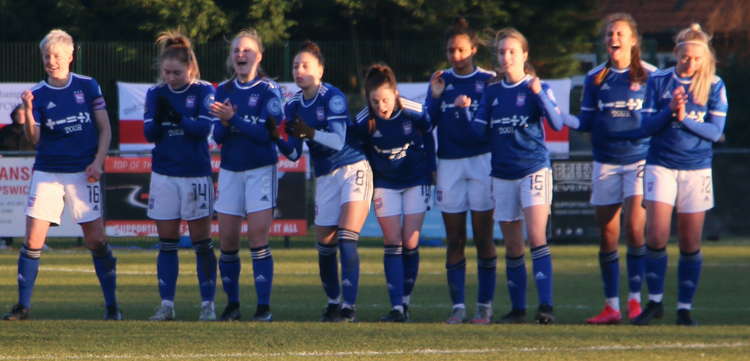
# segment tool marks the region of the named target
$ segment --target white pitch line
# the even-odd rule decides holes
[[[172,359],[199,359],[203,358],[218,359],[267,358],[302,357],[323,357],[334,358],[358,356],[376,356],[421,355],[450,355],[517,352],[522,353],[545,352],[567,352],[630,351],[665,350],[678,349],[682,350],[723,349],[733,349],[750,347],[750,343],[742,342],[713,344],[700,343],[686,344],[681,343],[646,345],[611,345],[572,347],[527,347],[505,348],[465,349],[422,349],[410,350],[376,351],[306,352],[248,353],[187,354],[136,355],[120,354],[102,354],[52,355],[0,356],[0,361],[41,360],[69,360],[90,359],[109,360],[128,359],[155,360]]]

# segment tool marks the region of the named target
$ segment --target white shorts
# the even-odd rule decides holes
[[[270,165],[259,168],[238,172],[222,169],[220,169],[218,179],[218,198],[215,205],[215,210],[220,213],[244,217],[249,213],[251,213],[273,208],[276,206],[276,200],[278,185],[277,174],[275,165]]]
[[[376,217],[385,217],[410,214],[423,213],[427,211],[430,207],[431,191],[431,186],[427,185],[419,185],[408,188],[402,189],[375,188],[373,201],[375,210]]]
[[[459,213],[469,211],[487,211],[493,209],[493,203],[491,198],[492,181],[490,176],[491,170],[491,153],[486,153],[471,157],[456,159],[438,159],[437,173],[436,202],[443,213]]]
[[[89,222],[101,218],[101,189],[99,181],[89,183],[85,172],[71,173],[54,173],[39,171],[34,171],[32,177],[27,203],[26,216],[50,222],[59,225],[64,206],[68,206],[75,222],[80,224]]]
[[[708,210],[714,207],[712,180],[712,172],[710,168],[694,170],[681,170],[671,169],[656,165],[647,165],[645,173],[645,200],[656,201],[676,206],[678,213],[695,213]]]
[[[597,206],[620,204],[627,198],[643,194],[643,177],[645,165],[645,159],[640,161],[625,165],[621,165],[593,162],[591,204]]]
[[[319,226],[334,226],[338,225],[340,216],[341,206],[346,203],[356,201],[365,201],[370,202],[372,198],[373,188],[372,172],[368,162],[365,159],[361,161],[338,168],[328,174],[316,178],[315,205],[315,218],[314,223]]]
[[[211,216],[213,212],[214,190],[212,177],[181,177],[167,176],[152,171],[150,183],[148,217],[155,220],[171,220],[182,219],[189,221]]]
[[[492,187],[495,203],[494,215],[493,217],[495,221],[504,222],[516,221],[522,219],[523,213],[523,209],[531,206],[542,205],[550,205],[552,198],[552,174],[550,168],[544,168],[521,179],[508,180],[492,177]]]

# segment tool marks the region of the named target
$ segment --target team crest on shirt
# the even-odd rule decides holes
[[[194,108],[195,106],[195,97],[194,95],[190,95],[186,97],[186,102],[185,104],[186,108]]]
[[[475,84],[475,91],[476,93],[480,93],[483,91],[484,87],[484,82],[478,81]]]
[[[525,105],[526,95],[527,94],[520,93],[522,94],[518,94],[516,100],[516,105],[517,107],[521,107]]]
[[[248,104],[250,107],[254,107],[256,106],[258,102],[259,96],[258,94],[253,94],[249,97]]]
[[[77,90],[75,91],[74,92],[74,96],[77,104],[84,104],[85,102],[85,98],[83,93],[81,90]]]
[[[316,108],[316,115],[318,120],[321,121],[325,120],[325,109],[321,106]]]
[[[405,135],[409,135],[411,134],[413,130],[412,123],[411,121],[407,121],[403,123],[403,127],[404,133]]]

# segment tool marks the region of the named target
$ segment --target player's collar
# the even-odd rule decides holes
[[[73,76],[74,78],[74,73],[69,71],[68,75],[68,79],[65,85],[61,87],[58,87],[54,86],[47,81],[47,79],[43,80],[45,85],[49,88],[57,90],[61,90],[67,88],[72,82]]]
[[[474,67],[473,71],[468,74],[464,75],[460,75],[457,73],[456,72],[454,68],[451,68],[451,72],[453,75],[455,77],[459,79],[464,79],[469,78],[473,76],[479,71],[479,67],[475,66]]]
[[[186,92],[194,82],[191,81],[181,88],[177,89],[172,88],[171,85],[167,84],[166,84],[169,91],[175,94],[180,94]]]
[[[236,76],[234,81],[236,87],[242,89],[249,89],[254,87],[260,83],[262,78],[258,77],[257,77],[250,81],[246,83],[242,83]]]
[[[521,80],[515,83],[511,84],[507,83],[504,77],[501,81],[501,85],[505,88],[514,88],[521,84],[522,84],[532,78],[531,77],[529,74],[526,74]]]

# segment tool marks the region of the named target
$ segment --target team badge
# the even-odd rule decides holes
[[[484,88],[484,82],[478,81],[475,84],[475,92],[478,93],[482,93]]]
[[[83,93],[81,90],[77,90],[75,91],[74,92],[74,96],[77,104],[84,104],[85,102],[85,98]]]
[[[516,106],[521,107],[525,105],[526,95],[526,94],[521,93],[523,94],[518,94],[516,100]]]
[[[316,115],[318,120],[321,121],[325,120],[325,109],[321,106],[322,107],[317,107],[316,111]]]
[[[344,112],[346,108],[346,102],[343,96],[339,95],[334,95],[329,101],[328,105],[331,111],[338,114]]]
[[[281,115],[281,104],[279,98],[275,97],[271,97],[268,101],[266,105],[267,112],[271,115],[277,117]]]
[[[214,94],[210,94],[206,96],[203,101],[203,105],[205,109],[209,109],[212,104],[214,103],[215,99],[215,98]],[[235,113],[236,111],[236,106],[232,106],[235,108]]]
[[[411,121],[407,121],[403,123],[403,128],[405,136],[406,135],[410,135],[412,132],[412,123]]]
[[[259,96],[258,94],[253,94],[249,97],[248,104],[250,107],[254,107],[256,106],[258,102]]]
[[[195,97],[194,95],[190,95],[186,97],[186,102],[185,104],[186,108],[194,108],[195,106]]]

